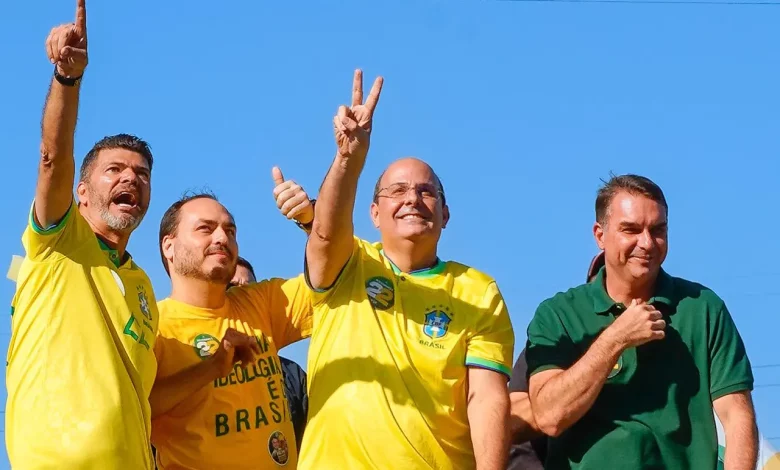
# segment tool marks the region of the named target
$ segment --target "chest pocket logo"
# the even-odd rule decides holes
[[[426,314],[423,329],[424,334],[433,339],[438,339],[444,337],[447,333],[451,319],[444,311],[435,310]]]
[[[368,298],[371,304],[374,308],[385,310],[391,308],[394,304],[394,289],[392,281],[383,277],[372,277],[366,281],[365,287]]]

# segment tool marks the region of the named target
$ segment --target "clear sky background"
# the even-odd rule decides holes
[[[275,164],[314,195],[335,152],[331,119],[339,104],[348,104],[353,69],[363,67],[367,90],[377,73],[386,78],[375,120],[373,143],[360,185],[355,216],[357,235],[377,239],[368,215],[372,186],[383,168],[398,156],[415,155],[431,163],[444,181],[452,217],[439,248],[441,257],[472,265],[495,277],[507,300],[516,333],[515,357],[524,345],[526,327],[540,301],[583,281],[588,263],[597,250],[591,232],[595,191],[610,172],[644,174],[662,185],[670,205],[670,251],[665,267],[670,273],[704,283],[725,299],[744,338],[756,374],[755,395],[760,430],[768,437],[780,436],[780,367],[761,367],[780,364],[780,255],[778,251],[780,190],[780,53],[780,6],[481,2],[342,2],[156,1],[114,2],[87,0],[90,62],[84,81],[75,152],[79,161],[98,138],[120,132],[134,133],[150,141],[154,152],[152,204],[145,220],[130,241],[130,251],[152,279],[159,300],[171,291],[159,258],[156,236],[161,213],[187,189],[211,188],[237,217],[241,254],[252,261],[260,277],[294,276],[302,269],[304,234],[276,212],[269,169]],[[0,231],[0,263],[3,273],[13,254],[23,254],[20,239],[34,192],[38,156],[40,114],[52,70],[43,48],[50,27],[73,20],[75,0],[36,0],[4,4],[2,91],[0,146],[5,171],[4,230]],[[306,342],[286,348],[282,353],[305,366]],[[10,304],[14,284],[0,279],[0,297]],[[7,351],[10,320],[0,322],[0,344]],[[7,465],[3,448],[0,469]]]

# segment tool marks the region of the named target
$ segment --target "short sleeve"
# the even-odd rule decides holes
[[[267,315],[270,320],[273,336],[278,349],[307,337],[311,336],[313,307],[311,292],[307,285],[303,274],[288,280],[276,278],[261,281],[256,284],[245,287],[254,290],[261,295],[252,297],[257,311],[261,314]]]
[[[716,312],[710,323],[709,345],[710,365],[710,394],[713,401],[723,396],[740,391],[752,390],[754,380],[750,363],[741,337],[726,306],[722,305]]]
[[[75,204],[71,203],[69,209],[59,222],[49,227],[40,227],[35,219],[34,210],[34,204],[30,210],[27,227],[22,238],[27,257],[34,261],[44,261],[58,254],[64,256],[77,249],[88,239],[94,239],[94,233],[79,212]]]
[[[529,390],[527,375],[528,365],[526,360],[525,349],[522,350],[513,368],[509,385],[509,392],[528,392]]]
[[[333,295],[338,290],[340,286],[348,282],[345,279],[349,278],[357,268],[357,266],[362,258],[362,253],[365,249],[364,242],[357,237],[353,235],[353,246],[351,255],[345,266],[342,269],[333,285],[331,287],[323,289],[316,289],[311,286],[308,274],[308,261],[304,260],[304,275],[306,286],[312,291],[312,301],[314,305],[318,305],[326,303]]]
[[[537,309],[527,331],[528,338],[526,346],[527,375],[529,377],[539,372],[552,369],[568,369],[578,358],[574,345],[555,311],[544,301]]]
[[[514,349],[514,332],[504,300],[495,282],[491,282],[488,286],[480,306],[480,312],[473,335],[468,338],[465,366],[479,367],[496,371],[504,374],[509,378],[511,371],[511,365]]]

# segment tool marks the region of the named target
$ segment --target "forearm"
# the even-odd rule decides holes
[[[348,260],[352,250],[353,224],[353,215],[358,181],[363,165],[344,157],[337,155],[322,185],[315,208],[315,215],[306,250],[309,279],[314,288],[328,287],[334,282],[340,271]]]
[[[467,411],[470,425],[470,430],[475,457],[477,470],[504,470],[508,454],[510,437],[508,422],[510,405],[508,395],[504,393],[491,393],[489,394],[475,395],[469,402]]]
[[[77,117],[79,98],[79,84],[69,88],[52,79],[45,106],[42,121],[42,139],[38,183],[36,191],[36,215],[38,222],[45,227],[58,221],[67,210],[71,202],[75,169],[74,154],[74,135]]]
[[[731,413],[721,420],[724,428],[725,440],[725,447],[724,470],[755,470],[758,456],[758,431],[755,422],[755,416],[751,407],[748,412],[738,413]]]
[[[579,420],[591,407],[600,393],[607,378],[623,350],[618,343],[603,332],[594,342],[584,355],[570,368],[549,379],[531,398],[532,410],[539,427],[546,435],[557,436]]]
[[[522,392],[514,392],[509,394],[510,402],[510,413],[509,420],[510,438],[511,442],[517,444],[525,442],[538,437],[543,436],[543,434],[539,429],[533,414],[528,393]]]
[[[218,375],[211,360],[208,359],[165,378],[158,378],[154,384],[149,399],[153,418],[165,414],[194,393],[212,382]]]

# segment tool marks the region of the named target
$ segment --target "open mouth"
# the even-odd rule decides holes
[[[419,214],[413,213],[409,213],[411,214],[405,214],[399,217],[399,219],[403,220],[412,221],[427,221],[427,218],[426,218]]]
[[[130,210],[134,209],[138,207],[138,201],[136,197],[133,193],[127,192],[121,192],[113,198],[112,202],[120,208],[126,210]]]

